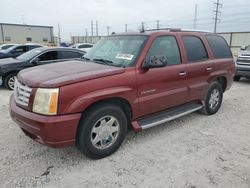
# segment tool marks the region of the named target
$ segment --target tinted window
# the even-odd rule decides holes
[[[213,35],[206,35],[206,37],[208,41],[209,45],[212,50],[213,54],[215,58],[230,58],[232,57],[231,52],[226,42],[222,37]]]
[[[30,50],[37,48],[42,46],[33,45],[30,45],[29,47],[29,51]]]
[[[41,61],[53,60],[57,60],[58,58],[58,52],[56,51],[51,51],[47,52],[38,57],[40,60]]]
[[[80,58],[84,55],[78,52],[72,51],[60,51],[59,54],[60,54],[59,57],[61,59],[65,59],[76,58]]]
[[[181,63],[179,50],[177,42],[174,36],[165,36],[163,37],[158,37],[153,43],[147,55],[147,58],[149,58],[152,56],[166,56],[167,60],[167,64],[170,65],[180,64]]]
[[[27,47],[25,46],[20,46],[18,47],[13,50],[12,49],[12,53],[23,53],[27,51]]]
[[[189,62],[193,62],[200,61],[208,59],[208,56],[204,46],[202,42],[198,37],[190,36],[184,36],[183,39],[184,45],[186,50],[187,56]]]
[[[94,45],[84,44],[83,45],[79,45],[78,48],[92,48],[93,46]]]

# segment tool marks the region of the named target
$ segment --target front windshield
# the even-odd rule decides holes
[[[15,58],[21,61],[28,61],[32,59],[36,56],[42,52],[42,50],[38,48],[36,48],[34,49],[29,51]]]
[[[245,48],[247,49],[245,50],[250,51],[250,45]]]
[[[7,53],[8,53],[17,47],[17,45],[15,45],[6,49],[2,50],[2,52]]]
[[[147,36],[112,36],[101,40],[88,52],[87,51],[86,55],[83,57],[92,61],[99,62],[103,61],[104,62],[109,62],[110,65],[125,67],[134,64],[147,38]]]

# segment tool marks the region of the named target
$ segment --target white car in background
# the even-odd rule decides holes
[[[89,51],[93,46],[95,44],[87,43],[77,43],[69,47],[74,48],[81,50],[85,52]]]
[[[0,50],[5,50],[13,46],[17,45],[19,44],[10,43],[8,44],[4,44],[0,45]]]

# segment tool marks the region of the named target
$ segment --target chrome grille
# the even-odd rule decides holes
[[[28,106],[31,93],[32,89],[32,88],[28,86],[21,83],[16,79],[15,84],[14,94],[16,103],[17,103],[24,106]]]

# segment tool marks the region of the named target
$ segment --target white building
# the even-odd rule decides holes
[[[4,23],[0,23],[0,43],[37,43],[47,45],[47,44],[54,43],[53,32],[53,28],[52,26],[48,26],[28,25],[16,24]]]

